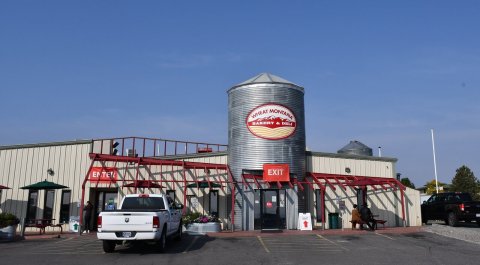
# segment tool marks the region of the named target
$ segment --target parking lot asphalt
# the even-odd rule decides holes
[[[32,236],[26,240],[0,244],[1,264],[165,264],[313,264],[479,264],[477,256],[480,250],[480,245],[446,237],[416,229],[405,230],[399,229],[388,229],[383,231],[372,232],[368,231],[321,231],[302,233],[298,231],[287,231],[283,233],[226,233],[197,236],[184,235],[180,242],[171,242],[164,253],[160,253],[154,244],[125,245],[117,246],[115,253],[103,253],[101,241],[97,240],[95,234],[82,236],[74,235],[63,235],[59,238],[49,234],[41,238]]]

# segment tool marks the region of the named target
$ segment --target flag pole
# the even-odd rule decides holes
[[[438,184],[437,170],[436,161],[435,148],[434,137],[434,133],[432,128],[431,130],[432,142],[433,153],[434,169],[435,177],[436,191],[437,195],[439,191]]]

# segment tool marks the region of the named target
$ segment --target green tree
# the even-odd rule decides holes
[[[413,182],[412,183],[408,177],[406,178],[401,178],[400,182],[405,186],[410,188],[415,189],[415,186]]]
[[[427,182],[425,186],[426,188],[426,193],[428,194],[432,194],[436,193],[436,182],[434,178],[432,181]],[[439,181],[438,181],[439,193],[444,192],[443,186],[444,187],[448,185]],[[441,187],[443,188],[440,188]]]
[[[464,165],[456,170],[456,174],[452,181],[451,191],[460,192],[467,192],[471,194],[474,199],[480,199],[479,193],[480,189],[480,183],[478,179],[474,175],[474,173],[466,166]]]

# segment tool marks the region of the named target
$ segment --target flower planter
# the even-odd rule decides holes
[[[12,225],[14,226],[9,226],[2,228],[0,228],[0,240],[5,241],[12,241],[14,240],[16,235],[16,231],[17,225]]]
[[[186,228],[185,232],[192,235],[205,235],[206,233],[213,232],[220,232],[221,230],[221,223],[217,222],[209,222],[205,223],[192,223],[184,226]]]

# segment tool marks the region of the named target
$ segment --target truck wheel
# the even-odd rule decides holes
[[[448,215],[448,225],[452,226],[453,227],[459,226],[458,225],[458,219],[455,213],[454,212],[450,212]]]
[[[175,239],[176,241],[180,241],[182,238],[182,223],[180,223],[176,233]]]
[[[421,219],[422,223],[423,224],[427,225],[428,221],[429,220],[423,218]]]
[[[109,253],[110,253],[114,252],[115,246],[116,245],[115,241],[109,240],[103,240],[103,248],[104,252]]]
[[[159,243],[158,241],[159,245],[159,250],[160,252],[164,252],[164,251],[166,247],[166,229],[164,226],[164,230],[163,228],[161,236]]]

